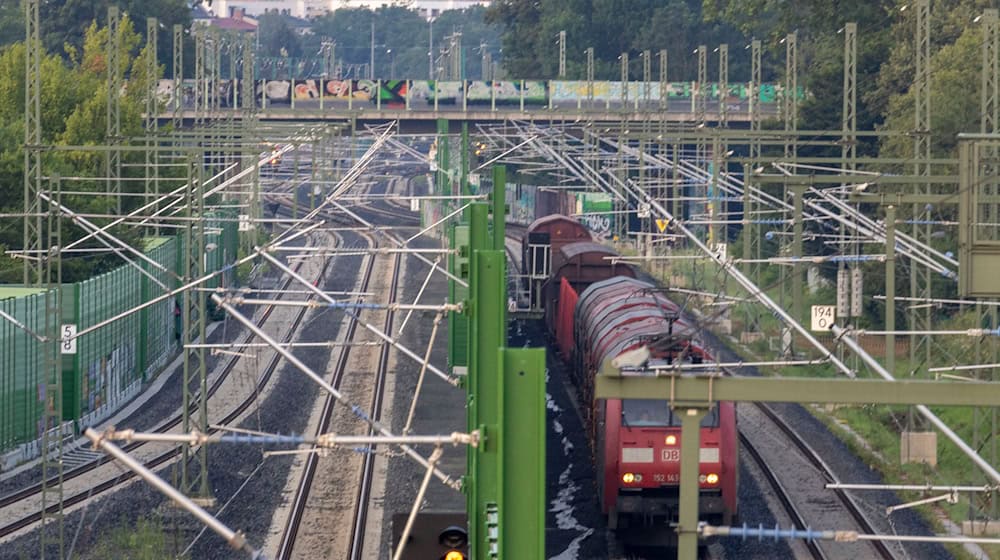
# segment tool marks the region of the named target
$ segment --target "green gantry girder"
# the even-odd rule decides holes
[[[740,401],[842,404],[866,404],[876,402],[881,404],[997,406],[1000,402],[1000,391],[997,383],[920,381],[899,381],[792,378],[766,378],[722,377],[718,375],[688,375],[662,371],[657,375],[651,372],[631,372],[624,374],[608,360],[595,380],[595,399],[637,399],[662,398],[668,402],[682,420],[680,487],[681,491],[678,521],[678,558],[693,559],[697,557],[699,422],[706,411],[719,401]]]
[[[507,335],[506,259],[504,250],[504,197],[505,173],[503,169],[494,169],[493,228],[491,233],[488,222],[489,204],[473,202],[468,212],[470,224],[453,229],[452,243],[459,251],[454,263],[468,256],[469,299],[465,302],[464,311],[452,324],[468,324],[467,397],[468,429],[480,431],[482,444],[468,452],[467,474],[462,483],[467,499],[470,557],[478,559],[544,558],[545,504],[545,349],[506,349]],[[466,231],[468,241],[466,246],[458,245]]]

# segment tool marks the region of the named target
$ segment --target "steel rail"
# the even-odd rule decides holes
[[[290,513],[285,525],[276,555],[277,560],[291,559],[316,472],[319,457],[316,452],[308,454],[292,503]],[[316,437],[328,432],[336,399],[327,393],[320,416],[320,420],[315,431]],[[350,354],[350,346],[345,346],[339,354],[331,383],[336,389],[340,388],[346,371]],[[373,254],[366,257],[361,292],[366,291],[371,278],[375,259]],[[358,320],[354,317],[350,317],[345,334],[345,341],[352,341],[358,329]],[[360,302],[363,298],[359,297],[355,299]]]
[[[802,514],[792,500],[790,493],[779,480],[774,469],[770,466],[763,456],[742,432],[739,432],[739,440],[742,447],[757,464],[772,490],[794,526],[800,530],[806,530],[809,526]],[[826,554],[816,541],[806,540],[805,545],[815,560],[826,560]]]
[[[350,560],[358,560],[364,559],[364,548],[365,532],[372,489],[376,446],[372,445],[369,453],[364,455],[361,476],[361,481],[356,498],[356,507],[350,547]],[[375,421],[381,422],[381,412],[388,373],[390,345],[382,345],[375,383],[375,390],[371,400],[370,414]],[[394,258],[393,270],[390,286],[390,304],[395,303],[398,298],[399,276],[402,258],[398,253]],[[396,312],[390,310],[386,314],[384,325],[384,332],[392,332]],[[427,478],[432,477],[436,461],[432,456],[427,473]],[[369,435],[373,435],[375,430],[369,429]]]
[[[258,380],[256,389],[252,395],[244,400],[221,420],[220,425],[230,424],[255,401],[259,393],[269,382],[278,364],[278,355],[274,354]],[[126,473],[118,477],[102,482],[86,492],[81,492],[63,500],[63,507],[75,505],[109,490],[132,478],[135,473]],[[39,482],[0,498],[0,508],[6,507],[40,493],[43,484]],[[109,457],[100,457],[79,466],[63,474],[62,481],[71,480],[90,472],[113,460]],[[42,518],[40,511],[0,528],[0,538],[33,524]],[[240,356],[235,356],[227,362],[222,371],[209,388],[209,397],[213,396],[226,380],[239,361]],[[172,459],[180,453],[180,448],[175,448],[158,455],[143,464],[148,468],[154,468]],[[183,414],[178,414],[153,429],[157,432],[166,432],[180,424],[183,418]],[[307,308],[303,308],[296,315],[282,342],[289,342],[305,314]],[[275,307],[271,306],[265,309],[257,323],[261,326],[266,323]],[[142,446],[144,442],[135,442],[122,447],[125,452],[131,452]],[[319,275],[323,277],[332,259],[327,259]],[[58,504],[47,507],[48,514],[57,511]],[[190,411],[197,410],[197,399],[193,399]],[[244,342],[248,342],[255,336],[249,332],[244,338]],[[285,286],[291,285],[291,278],[285,280]],[[57,480],[51,479],[46,484],[55,484]]]
[[[799,450],[809,463],[822,473],[828,482],[837,483],[839,479],[830,467],[797,431],[793,428],[770,407],[762,403],[754,403],[755,407],[759,409],[788,439]],[[867,517],[859,505],[844,490],[833,489],[839,500],[847,511],[863,531],[870,534],[879,534]],[[871,541],[872,545],[878,552],[881,557],[887,560],[895,560],[896,556],[883,541]],[[743,438],[741,433],[741,442]]]

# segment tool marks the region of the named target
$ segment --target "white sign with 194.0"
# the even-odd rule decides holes
[[[829,331],[836,321],[836,305],[815,305],[811,307],[811,330],[816,331]]]

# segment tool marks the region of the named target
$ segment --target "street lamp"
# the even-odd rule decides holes
[[[395,79],[395,74],[394,57],[392,54],[392,49],[386,49],[386,53],[390,60],[390,79]]]

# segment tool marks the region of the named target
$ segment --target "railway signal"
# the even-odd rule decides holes
[[[418,514],[414,519],[413,525],[401,554],[394,560],[465,560],[469,559],[467,524],[467,515],[461,512],[431,512]],[[398,514],[393,516],[392,522],[393,534],[392,550],[397,550],[407,518],[407,514]]]

